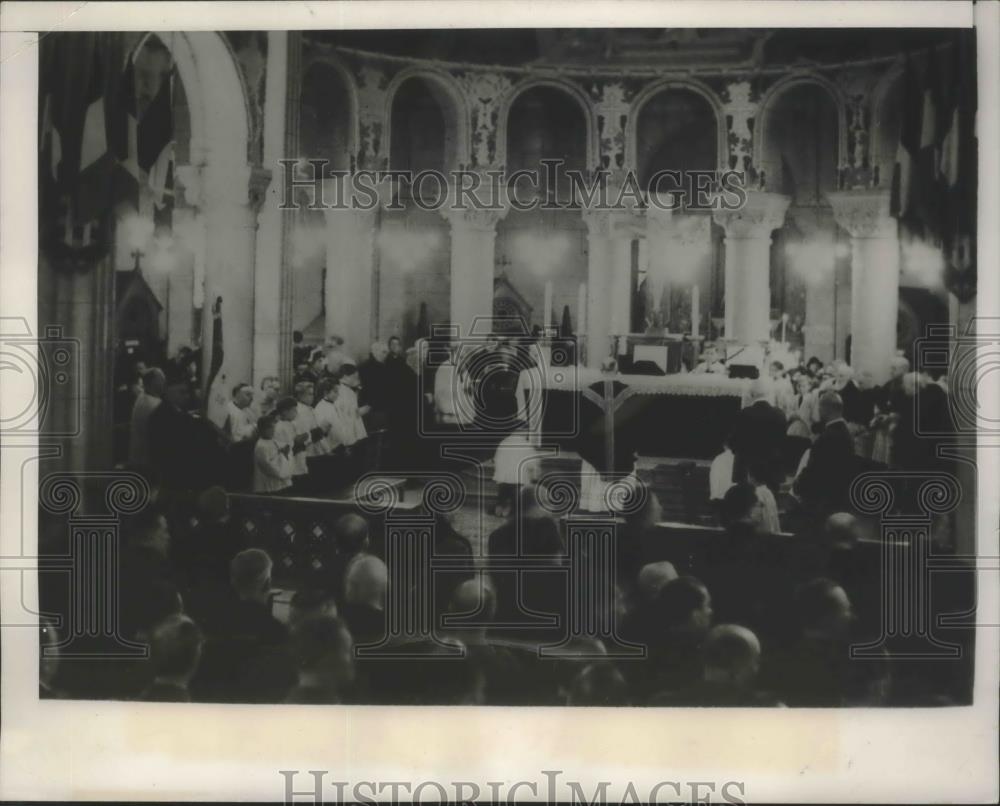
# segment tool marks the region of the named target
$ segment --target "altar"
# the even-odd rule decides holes
[[[601,394],[601,381],[610,379],[626,386],[618,395],[642,396],[641,405],[635,407],[641,432],[646,436],[640,448],[640,455],[701,459],[711,459],[722,450],[724,440],[734,425],[751,381],[715,375],[684,373],[660,376],[626,374],[604,375],[597,370],[578,367],[550,368],[538,374],[544,378],[540,407],[530,407],[529,428],[540,428],[543,443],[569,447],[575,435],[572,425],[577,422],[582,390],[596,386],[596,391]]]

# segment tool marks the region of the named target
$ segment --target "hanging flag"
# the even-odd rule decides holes
[[[935,49],[931,48],[926,54],[922,87],[921,118],[919,149],[916,160],[912,182],[912,215],[919,223],[919,228],[927,242],[940,244],[942,225],[942,190],[938,175],[939,157],[942,135],[941,114],[946,105],[942,97],[941,76]]]
[[[160,185],[158,195],[154,190],[154,205],[153,214],[155,229],[157,233],[173,233],[172,218],[174,206],[174,149],[172,143],[164,153],[167,158],[154,165],[154,170],[163,173],[162,179],[157,178],[157,184]],[[154,182],[152,171],[150,177],[150,183]]]
[[[152,173],[154,167],[173,142],[173,129],[171,88],[172,82],[171,75],[168,71],[163,77],[156,95],[143,114],[138,123],[137,136],[137,155],[139,168],[148,174]]]
[[[44,173],[40,178],[57,182],[59,168],[62,158],[62,151],[61,136],[54,122],[54,102],[52,92],[47,92],[43,101],[43,107],[41,121],[41,135],[39,147]]]
[[[914,208],[914,175],[921,142],[923,93],[914,70],[911,58],[907,54],[904,69],[902,110],[900,132],[892,183],[890,209],[891,213],[902,221],[912,216]]]
[[[943,207],[941,238],[948,264],[944,284],[960,301],[967,302],[975,296],[977,283],[976,248],[977,218],[978,146],[975,128],[977,105],[975,36],[961,32],[954,46],[952,69],[948,84],[947,126],[941,142],[939,169]]]
[[[76,183],[76,220],[83,226],[102,222],[111,213],[113,197],[113,175],[115,159],[108,146],[108,127],[105,100],[106,78],[102,60],[102,45],[100,40],[94,41],[91,71],[87,83],[80,147],[79,171]]]
[[[79,168],[81,172],[95,163],[107,153],[108,149],[104,99],[104,77],[99,48],[95,46],[93,64],[87,92],[81,143],[81,148]]]
[[[116,174],[116,201],[138,211],[140,173],[138,163],[138,121],[135,79],[134,56],[130,52],[126,57],[123,71],[118,82],[111,128],[112,146],[119,168]]]
[[[157,106],[157,113],[163,121],[156,124],[162,128],[161,140],[155,140],[151,148],[159,147],[159,151],[149,171],[148,183],[153,195],[154,205],[159,210],[165,206],[164,196],[169,191],[172,197],[173,187],[173,168],[175,148],[173,114],[173,90],[174,72],[172,68],[162,79],[161,86],[153,105]],[[158,145],[165,139],[163,146]]]

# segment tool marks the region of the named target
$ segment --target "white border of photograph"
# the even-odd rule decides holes
[[[440,781],[453,793],[452,781],[476,782],[488,798],[488,782],[534,781],[518,791],[523,800],[547,798],[545,770],[561,770],[560,781],[575,779],[590,797],[599,781],[609,781],[608,802],[620,802],[630,781],[642,801],[659,782],[678,782],[682,788],[660,787],[660,800],[691,799],[691,782],[715,782],[712,800],[721,801],[724,782],[743,782],[728,794],[745,802],[989,802],[997,799],[998,606],[997,539],[1000,446],[980,446],[978,508],[980,557],[994,558],[980,569],[975,706],[937,709],[761,710],[690,709],[418,708],[355,706],[244,706],[38,701],[38,629],[9,623],[6,616],[37,605],[37,581],[23,552],[34,555],[37,494],[36,462],[24,462],[33,446],[6,440],[0,457],[0,617],[2,627],[2,721],[0,737],[0,799],[279,800],[285,796],[281,770],[299,770],[295,788],[308,789],[307,770],[329,770],[326,781]],[[5,3],[0,11],[0,126],[0,316],[24,318],[37,334],[35,277],[37,254],[37,67],[39,35],[55,30],[121,30],[502,27],[958,27],[979,23],[979,316],[989,318],[1000,338],[998,151],[999,4],[862,2],[491,2],[456,0],[440,2],[277,3]],[[32,380],[4,373],[0,389],[0,412],[11,412],[32,392]],[[994,377],[979,390],[981,411],[996,420],[999,400]],[[324,790],[326,802],[336,802],[336,789]]]

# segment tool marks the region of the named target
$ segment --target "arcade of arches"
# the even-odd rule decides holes
[[[900,344],[897,329],[912,339],[924,312],[955,324],[972,309],[951,297],[919,251],[902,246],[890,210],[890,189],[901,123],[903,45],[895,39],[868,43],[867,59],[801,67],[777,34],[747,56],[729,32],[726,47],[672,50],[661,59],[647,50],[604,64],[558,63],[558,42],[509,67],[405,41],[372,51],[360,34],[274,32],[255,34],[181,33],[142,44],[135,61],[149,96],[175,65],[174,118],[177,187],[171,262],[162,272],[149,260],[142,275],[160,307],[157,331],[168,355],[191,345],[210,355],[214,338],[211,303],[222,297],[225,373],[230,382],[292,377],[293,333],[316,344],[333,335],[344,337],[348,353],[362,359],[372,341],[396,335],[410,345],[434,324],[452,323],[465,332],[498,312],[523,316],[527,328],[568,327],[589,367],[616,350],[616,336],[655,332],[740,344],[775,342],[824,361],[843,357],[881,383]],[[613,183],[633,170],[644,188],[656,171],[740,170],[747,176],[748,200],[741,210],[664,214],[653,209],[603,212],[575,208],[443,214],[416,208],[409,189],[392,206],[371,210],[280,210],[279,159],[324,159],[335,170],[537,170],[544,160],[561,160],[566,168],[610,170]],[[136,251],[121,228],[107,268],[89,280],[59,275],[42,306],[63,307],[112,353],[116,336],[93,316],[92,302],[111,287],[115,271],[131,269]],[[102,394],[96,382],[80,394],[94,401]],[[129,33],[124,49],[140,44],[141,36]]]

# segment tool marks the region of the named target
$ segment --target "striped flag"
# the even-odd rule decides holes
[[[102,47],[99,39],[94,44],[91,69],[87,84],[81,134],[79,168],[76,185],[76,219],[83,226],[102,222],[111,211],[113,199],[113,178],[116,162],[115,156],[109,148],[108,112],[105,101],[107,79],[102,58]]]
[[[924,95],[918,81],[911,58],[907,55],[904,68],[903,83],[902,117],[891,191],[891,213],[899,219],[903,220],[913,215],[915,208],[915,175],[923,128],[923,107]]]
[[[41,121],[41,134],[39,150],[44,168],[52,182],[58,182],[60,165],[62,158],[62,139],[59,131],[54,122],[54,102],[52,92],[48,92],[44,97]]]
[[[138,120],[135,78],[134,58],[132,54],[127,54],[125,64],[118,84],[113,125],[113,149],[120,168],[117,174],[117,200],[137,211],[139,207],[138,196],[140,177],[138,162]]]

